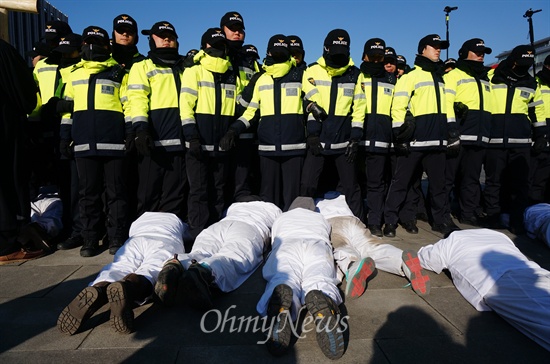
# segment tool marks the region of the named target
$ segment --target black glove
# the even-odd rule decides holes
[[[136,145],[135,141],[136,137],[134,133],[131,133],[126,136],[125,145],[125,154],[127,155],[131,155],[135,153],[136,149]]]
[[[309,135],[307,139],[307,144],[311,153],[315,156],[316,156],[320,155],[322,150],[322,146],[320,142],[319,136],[315,135]]]
[[[72,159],[73,157],[72,141],[68,140],[60,140],[59,150],[61,155],[68,159]]]
[[[151,136],[149,132],[145,130],[141,130],[136,133],[135,144],[137,150],[140,155],[146,156],[150,156],[152,151],[154,148],[154,143]]]
[[[545,135],[541,135],[536,138],[535,139],[532,147],[532,151],[534,155],[538,155],[539,154],[545,150],[548,144],[547,140]]]
[[[346,159],[349,164],[354,163],[355,160],[357,155],[359,145],[358,140],[351,139],[353,140],[350,140],[345,152]]]
[[[228,151],[235,147],[237,134],[233,129],[229,129],[226,133],[221,139],[219,143],[220,148],[225,151]]]
[[[62,99],[57,103],[56,107],[56,111],[58,114],[71,113],[73,112],[74,105],[74,101],[72,100],[66,100]]]
[[[454,105],[453,104],[455,114],[457,121],[459,120],[462,122],[466,117],[469,109],[467,105],[466,105],[461,102],[455,102]]]
[[[50,98],[48,102],[46,104],[42,105],[40,112],[41,112],[41,118],[44,119],[49,119],[53,118],[57,116],[57,105],[58,103],[61,99],[55,96]]]
[[[199,139],[191,139],[189,142],[189,146],[188,153],[193,157],[199,160],[202,158],[202,151],[200,141]]]
[[[453,130],[449,132],[447,148],[447,155],[450,157],[456,157],[459,155],[460,149],[460,134],[457,130]]]
[[[410,153],[410,147],[409,142],[403,142],[401,143],[394,143],[394,147],[395,153],[399,156],[408,156]]]
[[[313,116],[318,122],[322,122],[327,119],[328,116],[325,110],[321,107],[315,102],[311,102],[308,106],[306,112],[311,112]]]
[[[397,143],[399,143],[410,142],[414,135],[414,133],[416,126],[414,118],[407,118],[404,123],[400,126],[398,130],[398,134],[396,135],[396,139]]]

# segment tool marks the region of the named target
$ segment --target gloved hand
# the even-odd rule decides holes
[[[449,133],[448,139],[447,150],[447,155],[450,157],[456,157],[459,155],[460,149],[460,133],[456,130],[451,130]]]
[[[152,151],[154,148],[154,143],[151,136],[149,132],[145,130],[141,130],[136,133],[135,144],[137,150],[140,155],[146,156],[150,156]]]
[[[64,139],[60,140],[59,150],[61,155],[68,159],[72,159],[74,154],[73,152],[72,145],[72,141],[68,140],[62,140]]]
[[[222,150],[227,151],[228,151],[235,147],[237,134],[234,129],[229,129],[226,133],[220,140],[219,145]]]
[[[394,143],[394,149],[397,155],[400,156],[408,156],[410,153],[410,146],[409,142],[403,142],[401,143]]]
[[[55,96],[50,98],[46,104],[42,105],[40,112],[41,114],[41,118],[44,119],[50,119],[54,118],[57,114],[57,105],[58,103],[61,99]]]
[[[189,146],[188,153],[193,157],[199,160],[202,158],[202,151],[200,141],[199,139],[191,139],[189,142]]]
[[[315,102],[311,102],[308,106],[306,110],[307,112],[311,112],[316,121],[322,122],[327,119],[328,116],[325,110],[321,107]]]
[[[307,144],[310,151],[314,156],[316,156],[320,155],[322,150],[322,146],[320,142],[319,136],[315,135],[309,135],[307,138]]]
[[[127,135],[125,141],[125,154],[127,155],[131,155],[135,153],[136,149],[136,145],[135,141],[136,137],[135,133],[131,133]]]
[[[407,118],[403,124],[399,127],[398,132],[396,136],[396,141],[399,143],[410,142],[414,135],[414,133],[416,126],[414,118]]]
[[[56,111],[58,114],[71,113],[73,112],[74,105],[74,101],[72,100],[66,100],[62,99],[57,103],[56,107]]]
[[[535,139],[532,147],[532,151],[534,155],[537,155],[544,151],[548,144],[547,139],[545,135],[541,135],[536,138]]]
[[[358,140],[354,139],[350,140],[345,152],[346,159],[349,164],[354,163],[355,160],[357,155],[359,145]]]
[[[469,108],[469,107],[461,102],[455,102],[453,106],[454,108],[455,115],[458,122],[460,119],[461,123],[466,118]]]

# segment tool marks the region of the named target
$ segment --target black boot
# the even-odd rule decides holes
[[[85,239],[83,244],[80,250],[80,253],[81,257],[92,257],[98,254],[99,250],[99,244],[98,240],[95,240]]]

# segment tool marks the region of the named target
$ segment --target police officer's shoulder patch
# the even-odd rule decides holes
[[[308,78],[308,80],[313,86],[317,86],[316,85],[315,81],[313,77],[309,77],[311,78]]]

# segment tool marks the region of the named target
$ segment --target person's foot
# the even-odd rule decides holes
[[[203,311],[207,311],[213,308],[212,295],[210,291],[210,286],[214,280],[211,271],[209,269],[198,263],[193,263],[182,275],[178,284],[178,296],[180,296],[193,308]]]
[[[432,227],[432,231],[434,231],[438,232],[442,234],[444,238],[448,237],[453,231],[460,230],[460,228],[453,223],[451,225],[448,223],[441,223],[439,224],[433,224]]]
[[[428,222],[429,222],[429,218],[427,214],[425,212],[421,212],[416,214],[416,219],[421,221]]]
[[[392,224],[386,223],[384,227],[383,234],[384,236],[389,237],[395,237],[396,235],[396,230],[397,226],[396,224]]]
[[[462,218],[458,219],[461,224],[479,227],[480,226],[481,226],[479,219],[474,215],[474,216]]]
[[[409,222],[405,222],[401,223],[401,225],[408,233],[413,234],[418,234],[419,231],[415,222],[416,221],[407,221]]]
[[[125,241],[125,240],[114,238],[113,239],[109,239],[109,254],[114,255],[115,255],[120,248],[124,245]]]
[[[107,295],[110,306],[110,323],[112,328],[117,332],[124,334],[128,334],[132,332],[134,328],[134,314],[131,306],[132,301],[129,295],[128,289],[126,286],[126,282],[122,281],[118,281],[110,284],[107,289]]]
[[[382,237],[383,237],[383,233],[381,229],[380,225],[368,225],[368,228],[370,232],[373,236]]]
[[[76,236],[72,236],[66,240],[57,244],[57,249],[60,250],[66,250],[73,249],[82,245],[84,241],[81,235],[74,235]]]
[[[276,286],[268,303],[267,315],[268,321],[271,325],[266,344],[268,351],[274,356],[282,356],[287,352],[290,346],[292,337],[292,320],[290,310],[292,304],[293,296],[292,289],[287,285],[281,284]]]
[[[154,289],[155,294],[164,305],[170,307],[175,305],[177,295],[179,282],[185,270],[177,258],[177,254],[175,254],[173,258],[167,261],[164,265],[158,276]]]
[[[340,326],[340,313],[336,305],[331,298],[327,296],[320,290],[313,290],[308,292],[305,298],[305,303],[309,312],[313,316],[316,329],[316,336],[317,342],[323,353],[326,357],[333,360],[339,358],[343,355],[345,347],[344,344],[343,331]]]
[[[91,286],[83,289],[73,300],[69,305],[64,308],[57,320],[57,328],[63,333],[70,335],[75,334],[88,319],[100,308],[107,303],[107,297],[105,292],[105,288],[98,288]]]
[[[428,295],[430,292],[431,285],[429,276],[426,273],[421,266],[419,259],[416,252],[411,250],[407,250],[402,253],[402,268],[405,275],[409,281],[414,292],[421,296]]]
[[[368,278],[374,273],[375,269],[375,263],[372,258],[367,257],[360,260],[353,262],[348,269],[346,273],[346,278],[345,295],[352,299],[360,297],[364,293],[366,289],[367,283]]]
[[[32,251],[22,248],[14,252],[4,255],[0,256],[0,265],[8,264],[11,263],[22,262],[30,260],[39,258],[45,256],[47,253],[43,250],[38,250]]]
[[[96,240],[87,240],[85,239],[82,246],[80,250],[80,253],[81,257],[92,257],[98,254],[99,250],[99,242]]]

